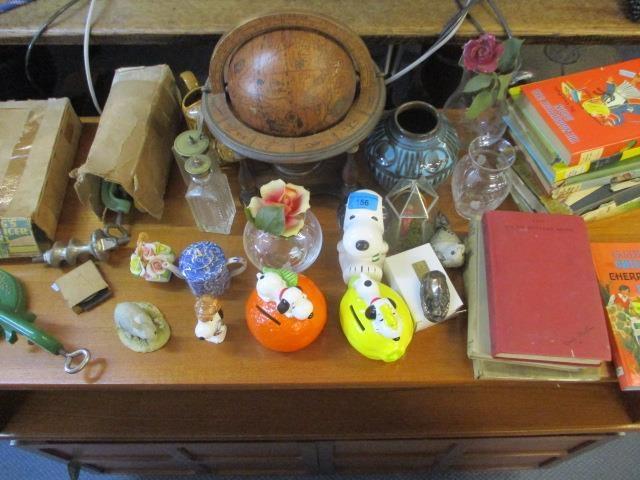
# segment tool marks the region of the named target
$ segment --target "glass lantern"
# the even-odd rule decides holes
[[[392,253],[400,252],[427,243],[435,232],[435,221],[437,214],[436,207],[439,197],[429,182],[423,176],[416,179],[404,179],[397,182],[393,189],[385,196],[386,213],[385,224],[385,237]]]

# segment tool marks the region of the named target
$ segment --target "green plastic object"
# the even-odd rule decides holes
[[[81,349],[68,353],[56,338],[37,328],[34,324],[36,315],[26,310],[26,299],[22,285],[16,278],[9,273],[0,269],[0,340],[3,336],[11,344],[16,342],[19,334],[24,336],[30,342],[55,355],[61,355],[65,357],[64,369],[66,373],[73,374],[79,372],[86,366],[91,357],[89,350]]]
[[[8,342],[14,344],[17,340],[17,334],[25,336],[28,340],[53,354],[58,355],[64,350],[62,345],[57,339],[37,328],[34,324],[36,317],[33,313],[27,311],[26,306],[26,301],[23,287],[16,278],[4,270],[0,270],[0,335],[4,337]]]
[[[101,184],[101,200],[105,208],[112,211],[120,213],[128,214],[132,205],[131,197],[123,190],[121,186],[115,183],[106,181],[103,180]]]

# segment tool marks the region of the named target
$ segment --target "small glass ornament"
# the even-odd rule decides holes
[[[508,196],[511,184],[507,172],[515,160],[516,150],[509,142],[503,139],[497,141],[489,136],[475,138],[469,146],[469,150],[462,160],[456,164],[452,178],[452,190],[455,209],[459,215],[467,219],[481,216],[485,212],[496,209]]]
[[[231,229],[236,211],[235,204],[226,175],[221,172],[219,166],[208,157],[203,155],[196,155],[188,159],[185,165],[186,172],[191,175],[191,180],[185,196],[189,204],[196,224],[200,230],[213,233],[229,234]]]
[[[420,177],[419,179],[401,180],[394,187],[385,197],[387,212],[385,236],[392,252],[400,252],[427,243],[435,233],[436,226],[435,221],[437,214],[436,206],[439,200],[439,196],[426,178]]]

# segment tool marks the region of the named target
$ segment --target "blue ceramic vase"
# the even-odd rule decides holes
[[[399,180],[425,178],[435,189],[448,178],[458,157],[459,143],[457,134],[445,117],[427,102],[413,101],[402,105],[388,115],[377,125],[367,141],[365,154],[377,182],[386,190],[390,190]]]

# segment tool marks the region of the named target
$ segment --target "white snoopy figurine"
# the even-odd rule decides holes
[[[372,321],[372,326],[375,332],[384,337],[397,341],[399,340],[402,333],[402,322],[398,320],[398,316],[395,303],[391,298],[385,297],[381,297],[380,289],[378,283],[365,274],[361,274],[352,284],[358,294],[368,305],[365,311],[365,317]]]
[[[197,322],[195,329],[195,334],[200,340],[204,340],[216,344],[222,343],[225,339],[227,332],[227,327],[223,321],[223,312],[219,301],[211,295],[206,294],[201,296],[196,300],[195,307]]]
[[[268,270],[256,274],[258,279],[256,286],[256,290],[258,295],[262,300],[276,303],[278,312],[285,315],[290,318],[295,318],[299,320],[305,320],[313,317],[313,304],[302,291],[298,286],[293,286],[285,280],[281,274],[276,271]]]
[[[337,246],[340,267],[343,274],[343,281],[347,284],[352,276],[363,273],[376,281],[381,281],[383,274],[382,266],[388,250],[388,244],[383,240],[384,230],[382,203],[382,196],[371,190],[357,190],[348,196],[343,225],[343,236]]]

